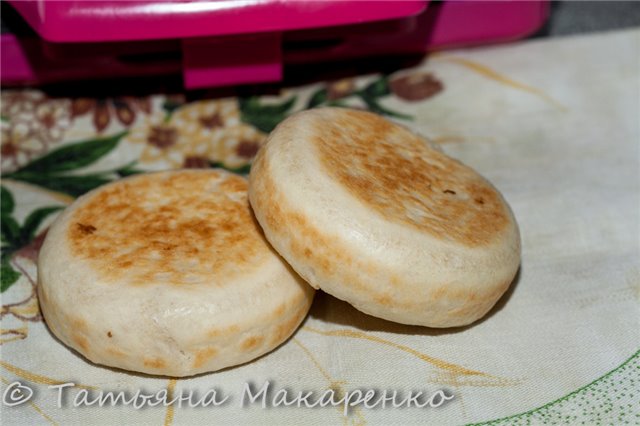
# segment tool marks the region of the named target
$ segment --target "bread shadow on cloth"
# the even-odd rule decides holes
[[[348,303],[321,291],[317,291],[309,314],[311,318],[320,320],[326,323],[342,326],[349,326],[367,332],[387,332],[410,335],[423,335],[434,336],[460,333],[489,320],[501,310],[512,296],[520,280],[522,271],[521,265],[507,290],[487,314],[480,319],[466,326],[445,328],[438,328],[401,324],[379,318],[363,313]]]
[[[236,365],[226,367],[215,371],[205,372],[187,376],[173,376],[157,374],[158,375],[144,373],[105,365],[93,362],[75,349],[67,345],[54,335],[44,321],[46,331],[53,340],[58,344],[67,349],[80,363],[84,363],[93,367],[119,374],[125,374],[145,379],[160,379],[165,380],[170,379],[181,380],[194,379],[213,374],[223,373],[227,371],[245,366],[249,364],[258,362],[270,355],[274,354],[284,346],[292,339],[296,336],[296,332],[305,325],[308,319],[307,315],[290,336],[277,346],[271,350],[255,358]],[[79,378],[75,383],[84,383]]]

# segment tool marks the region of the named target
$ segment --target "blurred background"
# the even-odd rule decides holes
[[[506,43],[523,39],[561,36],[640,26],[640,3],[633,1],[552,1],[540,0],[509,2],[440,1],[410,0],[401,2],[361,1],[322,2],[236,1],[167,2],[159,1],[125,2],[55,2],[2,0],[2,87],[48,85],[53,90],[90,90],[118,90],[130,80],[135,87],[150,87],[154,90],[215,89],[224,95],[230,87],[258,86],[265,91],[280,83],[292,85],[372,72],[388,73],[421,59],[428,51]],[[90,80],[106,82],[100,87],[82,83]]]
[[[548,20],[541,29],[532,37],[558,36],[598,31],[602,31],[640,26],[640,4],[636,1],[566,1],[551,1],[550,6],[550,15]]]

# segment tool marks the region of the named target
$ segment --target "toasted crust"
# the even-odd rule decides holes
[[[402,323],[440,327],[467,325],[485,315],[507,289],[518,269],[520,258],[520,242],[517,224],[506,202],[494,187],[470,168],[432,148],[417,135],[374,114],[335,108],[323,108],[296,114],[278,126],[256,158],[251,172],[249,194],[256,217],[272,245],[309,284],[350,303],[366,313]]]
[[[432,149],[420,137],[401,127],[372,114],[347,110],[330,121],[320,120],[314,123],[311,143],[319,153],[324,172],[342,186],[348,189],[353,196],[388,220],[410,226],[439,238],[445,239],[469,246],[480,246],[491,242],[509,222],[509,212],[499,194],[479,175],[464,165],[440,152]]]
[[[247,183],[242,177],[213,171],[208,173],[189,172],[145,175],[104,187],[71,216],[67,234],[73,256],[88,261],[104,281],[116,282],[124,277],[133,284],[143,285],[152,282],[164,282],[170,285],[180,286],[211,281],[212,276],[225,277],[215,285],[226,285],[233,274],[244,274],[259,267],[265,258],[272,255],[268,246],[259,243],[261,237],[254,226],[252,214],[245,204]]]
[[[249,209],[246,179],[221,171],[175,171],[135,176],[104,186],[81,197],[58,218],[49,231],[40,253],[38,291],[43,314],[50,329],[62,341],[96,363],[157,375],[186,376],[219,369],[249,361],[273,349],[289,337],[305,317],[313,297],[313,290],[300,279],[267,244]]]

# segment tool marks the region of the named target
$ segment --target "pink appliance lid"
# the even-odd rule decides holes
[[[429,0],[378,1],[374,0],[208,0],[178,1],[165,0],[145,1],[87,1],[7,0],[44,39],[55,42],[89,42],[181,38],[290,30],[350,24],[400,18],[415,15],[426,9]]]

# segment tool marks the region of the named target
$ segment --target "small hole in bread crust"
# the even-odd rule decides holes
[[[111,338],[113,337],[111,336],[113,336],[111,331],[108,331],[107,334],[108,337]]]
[[[443,190],[443,193],[449,194],[456,195],[456,192],[452,190],[448,189],[444,189],[446,190]]]
[[[80,231],[85,235],[89,235],[93,234],[96,230],[97,229],[95,226],[88,224],[90,225],[86,225],[81,223],[77,223],[77,226]]]
[[[480,197],[476,198],[473,200],[478,204],[483,205],[484,203],[484,199]]]

